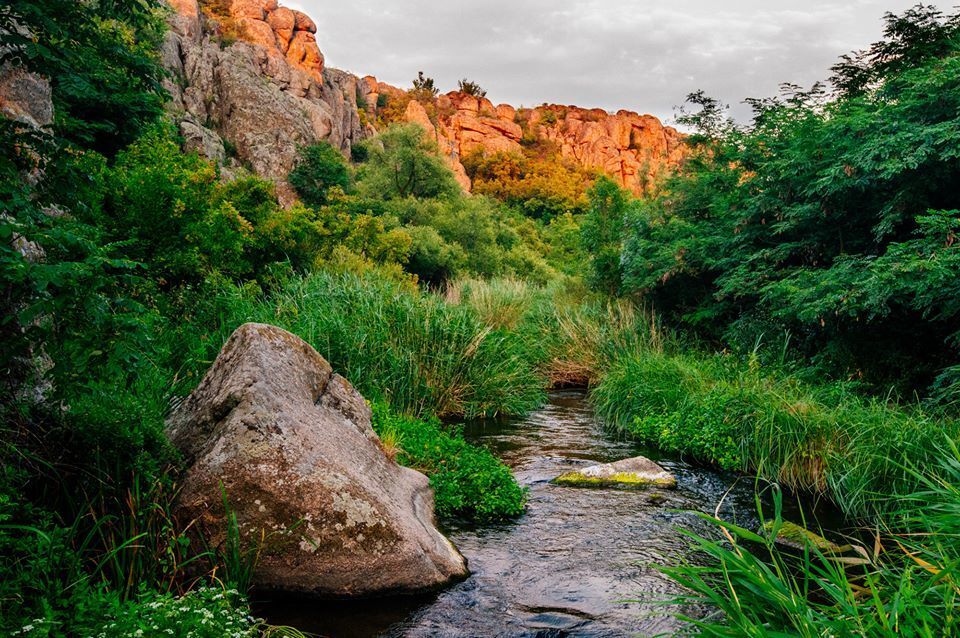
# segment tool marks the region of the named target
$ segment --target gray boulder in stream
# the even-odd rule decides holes
[[[434,526],[433,494],[424,475],[396,464],[385,454],[371,425],[371,411],[362,396],[309,345],[289,332],[269,325],[245,324],[232,335],[197,389],[174,411],[168,421],[169,436],[189,462],[176,510],[181,521],[197,521],[195,528],[212,548],[225,546],[229,516],[223,495],[236,519],[243,546],[263,545],[252,583],[259,589],[325,597],[348,597],[431,590],[468,575],[465,559]]]
[[[577,487],[613,487],[644,488],[649,486],[671,488],[676,487],[676,478],[660,466],[646,457],[639,456],[610,463],[591,466],[575,471],[566,473],[554,479],[554,483],[562,485]]]

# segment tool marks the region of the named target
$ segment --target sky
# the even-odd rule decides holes
[[[280,0],[282,4],[305,11],[318,23],[317,39],[329,65],[406,88],[421,69],[435,80],[443,92],[455,89],[460,77],[479,82],[493,102],[532,107],[547,102],[613,110],[625,109],[653,114],[670,123],[688,93],[701,89],[731,106],[734,117],[744,119],[750,114],[742,99],[775,95],[782,81],[806,86],[829,76],[829,67],[844,53],[865,47],[881,37],[883,13],[903,11],[917,0],[661,0],[657,2],[618,0],[485,0],[476,3],[459,0]],[[950,3],[939,3],[940,9],[949,9]]]

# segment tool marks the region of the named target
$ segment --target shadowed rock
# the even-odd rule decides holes
[[[672,488],[676,487],[676,478],[659,465],[644,457],[639,456],[633,458],[621,460],[616,462],[592,466],[576,471],[566,473],[553,480],[557,484],[578,487],[602,487],[611,486],[643,488],[649,486]]]
[[[452,544],[434,528],[433,497],[425,475],[399,466],[385,455],[371,426],[371,411],[361,395],[308,344],[286,331],[269,325],[245,324],[232,335],[198,388],[172,415],[167,423],[170,437],[189,462],[177,508],[181,520],[198,520],[201,532],[213,547],[224,544],[227,529],[222,492],[226,493],[245,543],[265,542],[254,575],[254,587],[327,597],[363,596],[434,589],[467,575],[466,562]]]

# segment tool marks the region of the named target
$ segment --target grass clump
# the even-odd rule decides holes
[[[445,296],[447,303],[468,308],[485,324],[492,329],[507,330],[516,334],[523,343],[528,360],[533,362],[550,387],[590,386],[597,382],[613,363],[627,353],[662,349],[666,337],[652,313],[624,299],[611,299],[587,291],[575,280],[561,279],[544,286],[509,278],[487,279],[466,278],[457,280],[448,285]]]
[[[842,384],[811,386],[787,375],[762,369],[755,359],[745,363],[732,356],[644,351],[623,358],[614,365],[593,392],[592,399],[606,422],[645,443],[727,469],[754,473],[792,488],[825,493],[849,515],[864,516],[879,513],[916,488],[916,477],[905,466],[923,467],[936,463],[937,445],[945,432],[955,439],[960,431],[956,420],[935,418],[916,407],[901,407],[858,395]]]
[[[799,550],[780,550],[775,541],[785,523],[781,518],[779,492],[775,492],[776,516],[763,535],[703,515],[723,532],[725,540],[710,539],[688,532],[693,550],[708,561],[686,562],[661,569],[690,592],[676,599],[677,604],[712,608],[713,612],[704,617],[684,616],[701,636],[855,636],[874,637],[911,636],[936,637],[957,635],[960,630],[960,578],[960,490],[960,455],[954,444],[936,447],[944,462],[916,473],[917,488],[888,519],[897,531],[878,532],[872,548],[856,547],[856,555],[840,556],[809,541]]]
[[[426,421],[394,414],[386,404],[378,403],[373,405],[373,427],[382,441],[390,441],[398,462],[428,475],[435,494],[436,513],[441,519],[462,518],[480,521],[490,521],[517,516],[523,512],[526,495],[506,466],[484,448],[471,445],[455,430],[446,429],[436,418]]]
[[[335,370],[347,378],[368,398],[385,400],[401,412],[419,416],[490,416],[504,414],[524,414],[544,401],[544,383],[527,356],[524,344],[516,335],[482,324],[469,309],[447,305],[439,297],[376,278],[376,273],[365,276],[320,272],[305,276],[289,278],[273,292],[262,296],[236,287],[225,302],[230,319],[222,324],[230,328],[247,321],[257,321],[278,325],[305,339],[327,358]]]

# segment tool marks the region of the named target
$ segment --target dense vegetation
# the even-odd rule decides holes
[[[879,531],[877,545],[851,564],[809,550],[798,558],[780,553],[767,536],[725,524],[725,540],[693,539],[711,564],[675,566],[668,572],[722,613],[699,626],[712,635],[943,635],[956,630],[957,511],[958,273],[959,19],[921,6],[887,20],[886,40],[834,67],[833,90],[792,88],[784,98],[753,101],[756,117],[747,127],[726,121],[718,104],[699,93],[684,121],[697,129],[684,170],[637,200],[608,179],[560,160],[556,149],[527,133],[521,154],[464,157],[476,191],[466,196],[422,129],[388,122],[412,98],[432,107],[438,88],[422,73],[409,93],[382,108],[381,134],[353,148],[352,163],[326,144],[305,147],[289,180],[302,201],[286,209],[278,205],[272,183],[243,172],[227,181],[213,163],[186,152],[164,115],[158,56],[163,27],[160,0],[26,1],[0,10],[1,58],[51,78],[56,120],[50,131],[0,121],[0,280],[2,284],[0,442],[0,632],[51,635],[257,635],[269,629],[248,618],[245,597],[256,549],[229,542],[225,548],[199,548],[172,513],[181,461],[163,434],[169,402],[192,391],[229,334],[243,321],[271,322],[304,337],[374,404],[374,426],[388,455],[429,475],[441,517],[493,521],[522,513],[525,495],[504,464],[463,438],[451,418],[526,413],[540,405],[549,386],[588,385],[599,411],[621,432],[688,458],[823,495]],[[463,88],[479,96],[483,89],[465,79]]]
[[[623,254],[624,290],[645,293],[661,312],[713,340],[723,340],[748,351],[761,339],[776,350],[787,334],[794,354],[813,359],[818,369],[840,378],[861,379],[881,389],[893,384],[905,394],[914,391],[948,402],[955,396],[958,353],[957,259],[958,199],[957,109],[960,104],[960,64],[957,17],[944,17],[932,8],[917,7],[900,16],[888,16],[885,40],[857,57],[847,57],[834,67],[830,90],[819,84],[808,90],[788,85],[782,98],[751,100],[755,119],[746,127],[725,120],[717,102],[699,94],[691,97],[702,109],[683,118],[698,131],[691,139],[695,152],[683,174],[662,185],[661,194],[645,204],[643,213],[630,218]]]
[[[238,610],[202,631],[259,634],[243,609],[253,552],[236,544],[223,550],[199,548],[172,514],[180,461],[163,434],[163,422],[171,399],[194,388],[225,338],[242,321],[258,317],[292,328],[310,340],[377,403],[377,427],[394,445],[398,460],[431,474],[441,516],[486,519],[517,515],[525,497],[506,468],[487,452],[473,447],[434,417],[524,412],[541,402],[545,385],[538,368],[520,358],[518,337],[485,326],[468,307],[453,307],[418,289],[418,282],[438,284],[457,276],[525,275],[544,282],[557,274],[548,246],[567,257],[580,248],[575,233],[556,233],[483,197],[465,197],[431,146],[415,128],[391,128],[357,154],[365,160],[355,168],[329,146],[306,147],[291,180],[303,203],[284,210],[277,203],[273,184],[247,174],[225,181],[215,165],[182,150],[172,126],[163,119],[158,55],[164,13],[158,1],[126,3],[26,2],[2,9],[3,59],[51,78],[57,122],[47,131],[2,120],[4,154],[0,160],[2,301],[3,441],[0,455],[0,631],[65,635],[116,635],[154,625],[185,635],[221,606]]]
[[[693,537],[693,548],[709,558],[706,564],[667,567],[666,572],[693,591],[679,602],[707,603],[719,612],[693,623],[706,635],[787,635],[942,636],[957,632],[958,510],[956,447],[960,432],[956,418],[958,331],[955,285],[959,278],[957,255],[958,108],[960,97],[960,17],[919,5],[901,15],[887,15],[885,39],[859,55],[845,57],[834,68],[830,91],[820,84],[807,91],[788,85],[782,98],[750,101],[756,113],[750,125],[726,121],[719,103],[699,93],[690,97],[699,110],[682,116],[697,132],[690,139],[693,154],[682,172],[663,183],[655,196],[633,205],[621,216],[620,259],[605,270],[623,293],[642,296],[683,333],[680,342],[620,359],[595,389],[594,400],[611,423],[644,441],[722,467],[751,472],[779,484],[826,494],[849,515],[869,521],[876,537],[872,548],[858,547],[858,556],[837,556],[810,546],[798,556],[783,552],[773,540],[781,521],[776,510],[772,535],[717,522],[726,535],[720,541]],[[704,354],[720,345],[736,354]],[[895,404],[896,395],[909,397],[907,406]]]

